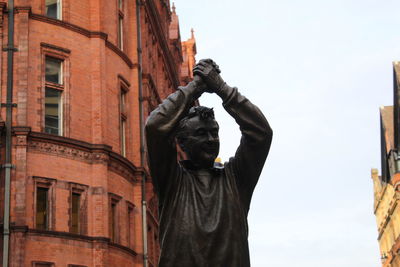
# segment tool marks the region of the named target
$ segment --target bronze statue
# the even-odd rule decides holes
[[[194,80],[170,95],[150,114],[146,126],[146,133],[149,164],[154,186],[159,200],[160,238],[161,255],[159,261],[159,267],[250,267],[247,218],[251,197],[268,154],[272,138],[272,130],[260,110],[234,88],[228,86],[221,77],[219,68],[210,58],[199,62],[194,68]],[[222,98],[224,108],[237,122],[242,133],[241,141],[234,157],[223,166],[214,162],[219,152],[218,124],[215,120],[213,110],[205,107],[198,106],[192,107],[193,103],[203,92],[215,93]],[[176,142],[185,153],[187,159],[178,163]]]

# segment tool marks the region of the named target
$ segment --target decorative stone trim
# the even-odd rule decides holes
[[[93,163],[93,156],[94,155],[89,152],[70,147],[65,147],[67,146],[51,143],[46,143],[38,141],[31,141],[30,139],[29,144],[29,150],[32,151],[41,152],[46,154],[50,154],[67,158],[71,158],[71,159],[84,161],[89,163]]]
[[[135,165],[128,160],[117,153],[113,152],[110,146],[101,144],[92,144],[74,139],[50,134],[35,132],[30,132],[28,139],[28,152],[47,154],[85,162],[91,164],[101,164],[108,165],[109,170],[118,174],[131,182],[138,182],[138,177],[142,174],[144,170],[135,166]]]

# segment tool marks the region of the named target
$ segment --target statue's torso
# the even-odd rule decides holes
[[[247,239],[247,211],[243,210],[234,179],[227,173],[226,169],[217,169],[205,171],[188,170],[179,166],[178,179],[171,179],[177,184],[171,184],[167,196],[161,204],[160,217],[160,236],[162,248],[159,267],[245,267],[250,266]]]

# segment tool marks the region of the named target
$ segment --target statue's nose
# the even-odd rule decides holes
[[[209,133],[208,131],[208,136],[207,136],[209,141],[214,141],[215,139],[215,138],[210,131]]]

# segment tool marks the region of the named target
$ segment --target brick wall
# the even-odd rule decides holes
[[[118,8],[118,0],[108,1],[84,1],[62,0],[61,19],[48,18],[44,0],[15,0],[15,45],[18,50],[14,55],[14,89],[13,98],[17,106],[13,111],[14,135],[12,145],[12,160],[16,167],[12,170],[11,193],[11,211],[10,218],[12,231],[10,245],[10,266],[32,266],[33,262],[51,263],[55,266],[67,266],[73,264],[83,266],[142,266],[143,252],[141,209],[141,178],[147,168],[141,168],[138,78],[139,68],[138,63],[135,1],[123,0],[122,8]],[[143,104],[145,118],[157,105],[181,83],[192,77],[180,77],[183,58],[180,36],[176,34],[178,21],[175,11],[171,12],[169,0],[147,0],[141,6],[141,26],[143,53]],[[61,136],[44,133],[45,119],[45,66],[46,56],[62,60],[62,85],[56,88],[61,91],[62,131]],[[152,255],[151,263],[155,266],[158,253],[158,216],[150,178],[146,185],[146,199],[152,203],[146,212],[151,230],[149,243]],[[38,187],[47,189],[46,229],[38,229]],[[6,102],[7,57],[4,51],[0,57],[1,101]],[[72,234],[72,196],[74,192],[80,196],[79,217],[79,232]],[[8,22],[3,3],[8,1],[0,1],[0,39],[5,46],[8,37],[7,26]],[[121,155],[121,115],[126,122],[126,156]],[[121,87],[126,91],[126,110],[121,114]],[[122,50],[119,44],[118,24],[119,18],[123,19]],[[0,160],[4,161],[4,136],[1,140]],[[5,120],[5,108],[1,108],[0,121]],[[0,193],[4,193],[4,185],[0,184]],[[170,40],[171,29],[175,33]],[[0,201],[4,203],[3,194]],[[189,56],[194,59],[194,53]]]

